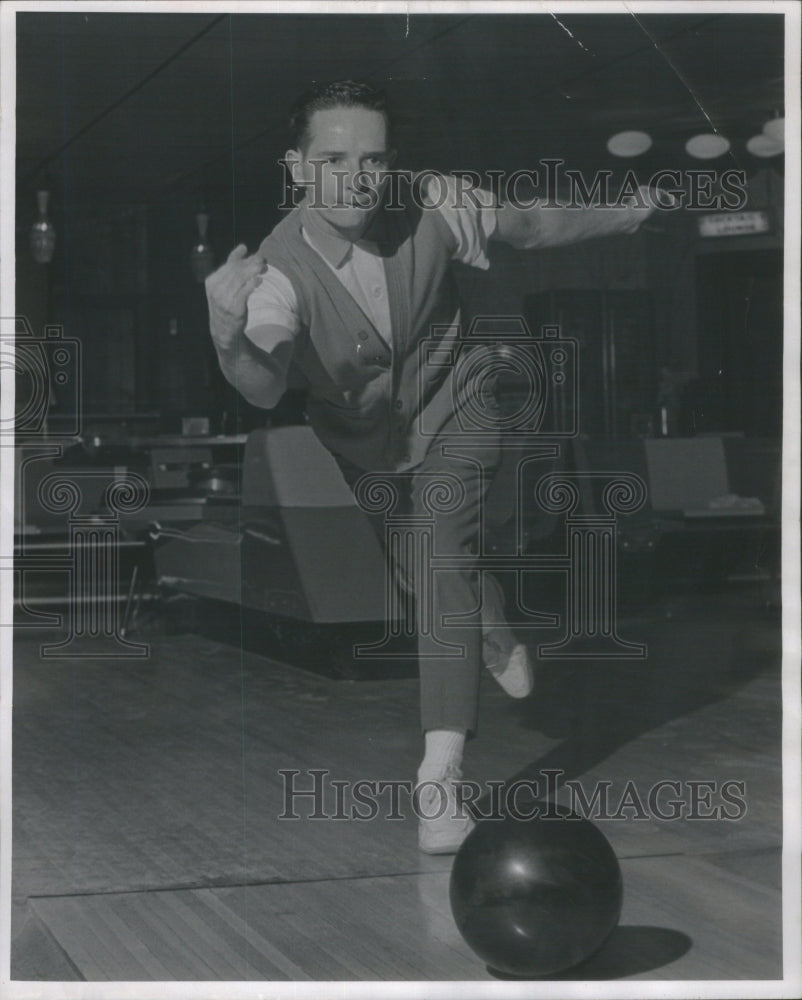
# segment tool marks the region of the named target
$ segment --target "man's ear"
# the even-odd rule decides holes
[[[291,178],[294,184],[303,184],[305,179],[302,170],[302,153],[297,149],[288,149],[285,154],[285,162],[290,172]]]

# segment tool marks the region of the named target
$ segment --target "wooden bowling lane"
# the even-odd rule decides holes
[[[490,979],[489,974],[456,935],[446,897],[450,860],[417,853],[414,821],[278,821],[284,802],[280,769],[325,768],[335,779],[407,779],[414,774],[420,747],[415,679],[336,682],[195,634],[152,636],[150,657],[144,662],[41,661],[34,642],[18,642],[15,656],[12,974],[18,978],[359,980]],[[598,821],[621,859],[626,895],[621,927],[579,978],[756,979],[779,976],[780,698],[777,627],[745,595],[741,606],[713,601],[628,623],[630,637],[650,645],[646,663],[544,666],[537,698],[513,703],[491,682],[483,684],[481,731],[466,751],[465,776],[484,782],[559,768],[588,792],[608,781],[614,806],[629,780],[643,794],[661,778],[679,781],[687,805],[689,782],[744,780],[747,811],[737,821],[623,816]]]
[[[378,980],[478,980],[494,978],[460,938],[451,918],[448,901],[448,872],[169,892],[150,892],[36,899],[30,903],[34,914],[48,927],[83,978],[90,980]],[[620,924],[601,951],[581,966],[554,978],[572,980],[631,979],[777,979],[781,974],[781,929],[778,850],[741,856],[645,857],[622,860],[626,898]]]

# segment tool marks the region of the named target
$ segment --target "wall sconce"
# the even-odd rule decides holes
[[[198,241],[193,248],[191,254],[191,265],[194,278],[199,283],[204,282],[206,278],[214,269],[214,254],[206,238],[209,218],[208,213],[203,212],[196,214],[196,221],[199,237]]]
[[[38,217],[31,227],[30,236],[30,244],[32,255],[37,263],[49,263],[53,257],[56,240],[55,230],[47,215],[50,192],[46,190],[39,190],[37,194]]]

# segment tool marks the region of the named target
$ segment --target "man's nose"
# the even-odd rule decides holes
[[[358,161],[352,161],[347,164],[344,180],[344,185],[347,191],[355,192],[364,187],[364,178],[362,177],[363,171],[361,165]]]

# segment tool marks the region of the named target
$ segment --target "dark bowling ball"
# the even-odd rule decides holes
[[[621,871],[615,853],[603,834],[588,820],[563,811],[559,817],[545,818],[546,806],[541,803],[539,816],[528,820],[510,818],[480,821],[461,846],[453,863],[450,882],[450,900],[455,921],[466,942],[491,969],[516,976],[547,976],[575,966],[596,951],[618,924],[623,896]]]

